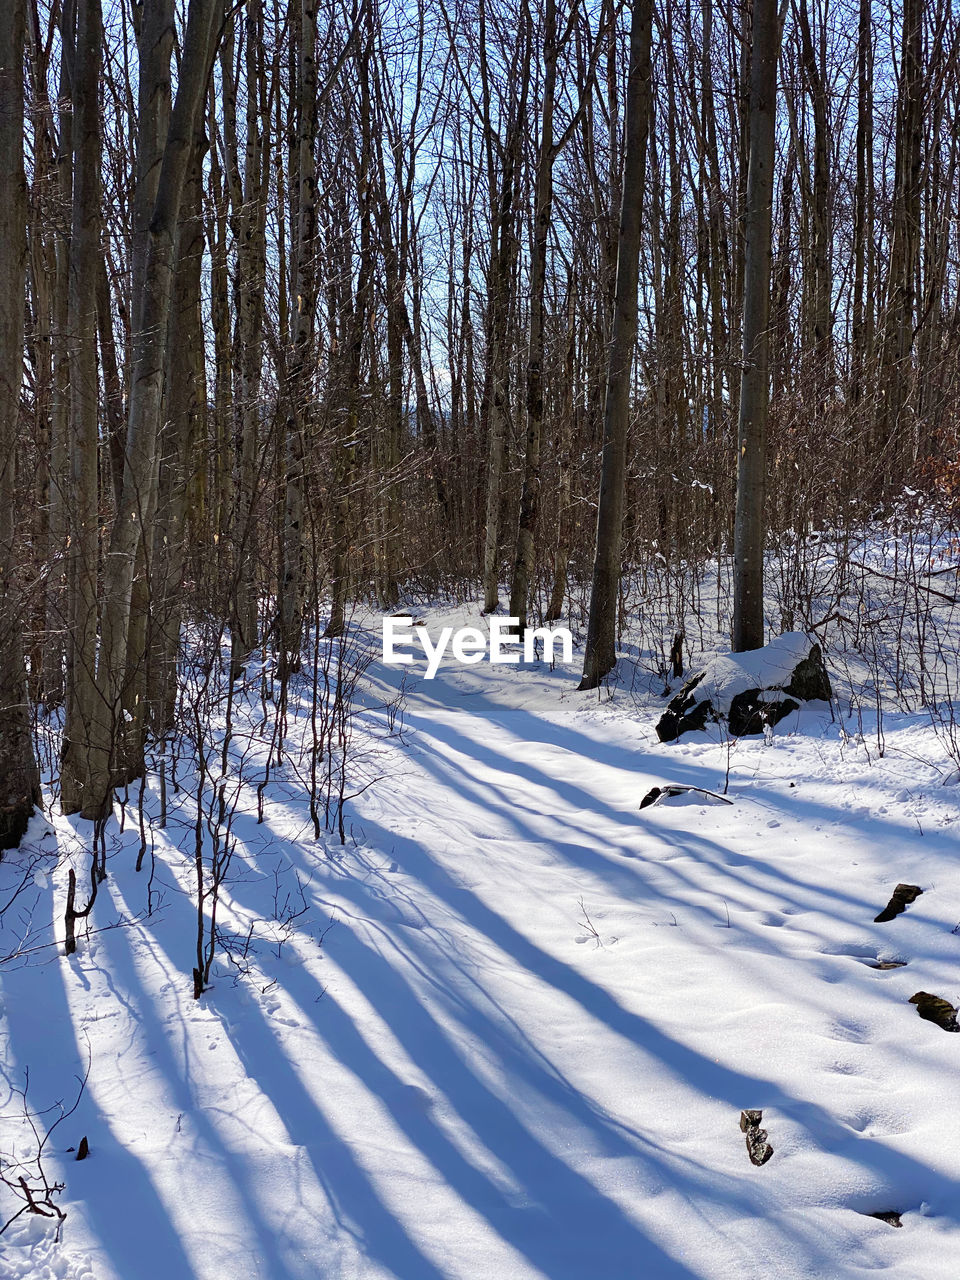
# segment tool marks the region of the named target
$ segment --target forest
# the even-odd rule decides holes
[[[959,1137],[952,1056],[960,995],[960,890],[955,871],[960,752],[960,14],[948,0],[2,0],[0,40],[0,1238],[3,1277],[210,1280],[230,1267],[246,1280],[551,1280],[854,1276],[852,1257],[907,1280],[946,1278],[960,1233],[948,1158]],[[523,644],[510,667],[431,647],[428,627]],[[402,629],[415,659],[391,668],[384,644]],[[556,625],[571,637],[572,657],[544,637]],[[752,1029],[715,1022],[717,1001]]]

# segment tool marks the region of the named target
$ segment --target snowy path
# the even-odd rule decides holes
[[[654,710],[575,694],[573,676],[482,666],[414,684],[406,705],[404,741],[385,746],[380,781],[354,809],[355,847],[327,862],[302,838],[303,799],[275,788],[263,827],[247,816],[238,828],[252,862],[228,888],[233,911],[261,913],[284,876],[299,870],[310,907],[281,948],[257,955],[254,980],[234,983],[226,970],[199,1004],[189,997],[190,940],[189,866],[168,849],[166,904],[153,923],[101,933],[73,957],[2,973],[7,1077],[29,1065],[37,1103],[68,1095],[89,1043],[93,1067],[79,1110],[57,1133],[58,1152],[88,1133],[93,1155],[82,1165],[64,1157],[66,1246],[53,1251],[40,1221],[23,1219],[4,1237],[0,1276],[273,1280],[589,1280],[853,1277],[879,1270],[898,1280],[955,1280],[960,1249],[960,1039],[919,1018],[908,997],[922,989],[958,1002],[960,966],[957,788],[935,788],[931,772],[895,749],[878,765],[840,742],[827,714],[781,725],[773,742],[741,742],[729,760],[732,807],[680,802],[637,811],[643,793],[665,780],[716,788],[729,762],[719,745],[660,747],[652,733]],[[762,1169],[750,1165],[738,1124],[741,1108],[761,1108],[775,1155]],[[139,911],[145,889],[123,850],[107,881],[118,912]],[[922,885],[925,894],[892,923],[872,923],[898,879]],[[889,1209],[903,1214],[900,1231],[868,1215]],[[909,961],[903,968],[872,969],[877,958]]]

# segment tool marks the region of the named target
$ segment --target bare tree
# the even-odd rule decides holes
[[[626,131],[613,329],[608,363],[604,412],[602,467],[589,621],[580,689],[594,689],[616,664],[617,609],[621,567],[621,547],[631,380],[637,329],[639,260],[651,96],[652,0],[634,0],[630,36],[630,59],[626,113]]]
[[[743,366],[740,395],[735,543],[733,647],[736,652],[762,647],[764,639],[763,583],[764,525],[763,521],[766,480],[766,429],[770,397],[768,367],[772,216],[774,181],[777,71],[780,39],[780,26],[776,0],[754,0],[751,52],[749,148],[746,213],[743,324]]]
[[[26,256],[26,184],[23,155],[25,0],[14,0],[0,25],[0,180],[4,194],[0,204],[0,850],[18,845],[40,796],[38,772],[32,746],[19,621],[22,606],[14,576],[16,532],[14,490],[22,365]]]
[[[96,699],[90,724],[82,813],[89,818],[101,818],[109,806],[121,699],[127,668],[127,651],[135,570],[146,530],[151,527],[157,499],[156,450],[160,427],[163,379],[181,202],[223,11],[222,0],[190,0],[177,91],[164,144],[144,266],[142,293],[133,299],[134,343],[123,488],[104,569],[104,597],[96,680]]]
[[[507,69],[505,101],[501,105],[502,128],[498,130],[494,118],[493,91],[494,77],[489,63],[486,27],[486,0],[482,0],[478,9],[482,128],[489,188],[490,218],[490,241],[486,304],[486,367],[481,418],[487,432],[485,516],[483,564],[484,612],[492,612],[498,606],[503,472],[509,415],[509,324],[516,259],[519,251],[516,208],[523,133],[526,123],[528,85],[530,81],[531,38],[528,20],[521,25]]]
[[[88,753],[99,701],[96,685],[97,601],[99,546],[97,320],[96,297],[97,263],[101,250],[101,127],[99,91],[102,56],[102,18],[100,0],[80,0],[64,9],[62,35],[66,47],[73,50],[71,80],[72,98],[73,160],[68,321],[70,368],[68,527],[69,532],[67,690],[61,777],[61,803],[64,814],[81,811],[91,798]]]

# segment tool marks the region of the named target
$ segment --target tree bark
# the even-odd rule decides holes
[[[895,167],[892,228],[880,345],[878,450],[883,462],[883,489],[888,490],[899,476],[901,464],[915,453],[915,428],[911,407],[913,387],[912,358],[917,297],[916,287],[921,238],[921,202],[923,183],[924,68],[923,63],[923,0],[905,0],[902,19],[901,60],[896,112]]]
[[[97,262],[100,254],[101,124],[98,98],[102,53],[102,20],[100,0],[78,0],[72,78],[74,162],[68,309],[68,340],[70,345],[69,480],[67,505],[69,534],[67,698],[61,765],[61,808],[66,815],[82,810],[89,796],[88,749],[93,736],[99,701],[96,687],[97,593],[99,546],[97,316],[96,295]],[[64,28],[64,40],[73,44],[74,31]]]
[[[298,222],[292,305],[294,318],[293,347],[288,378],[284,454],[285,474],[279,621],[279,668],[281,679],[300,670],[300,650],[302,626],[302,556],[303,552],[305,420],[309,401],[311,354],[315,343],[317,208],[316,143],[318,122],[317,21],[317,0],[301,0],[300,7],[297,101],[297,152],[296,157]]]
[[[626,473],[626,454],[632,373],[638,323],[638,285],[641,221],[651,104],[652,0],[634,0],[630,37],[630,58],[626,112],[626,133],[613,326],[606,380],[601,471],[594,567],[581,689],[593,689],[615,667],[617,608],[621,567],[620,556]]]
[[[556,157],[553,128],[557,71],[557,13],[555,0],[546,0],[543,43],[544,73],[541,113],[541,135],[537,161],[534,212],[534,227],[530,290],[530,326],[526,384],[526,427],[524,447],[524,469],[520,500],[515,557],[511,586],[509,614],[519,619],[520,634],[525,630],[535,564],[535,539],[539,516],[541,479],[541,447],[544,411],[543,368],[547,248],[553,203],[553,168]]]
[[[766,462],[766,428],[769,405],[768,365],[772,218],[774,179],[776,98],[780,29],[776,0],[754,0],[750,82],[749,154],[747,184],[743,309],[743,362],[739,405],[737,490],[734,541],[734,593],[733,648],[736,653],[764,646],[763,571]]]
[[[157,494],[156,458],[177,234],[184,186],[211,67],[217,30],[223,11],[222,0],[190,0],[176,97],[162,154],[155,205],[149,226],[141,294],[133,298],[134,342],[123,489],[104,568],[104,600],[97,674],[97,699],[86,768],[82,816],[95,819],[108,813],[112,792],[112,775],[122,692],[126,674],[133,585],[138,556],[154,516]]]
[[[236,383],[236,510],[232,541],[234,552],[235,593],[231,624],[231,678],[239,679],[257,642],[256,535],[255,522],[258,454],[260,434],[265,274],[265,191],[264,153],[269,117],[260,115],[264,73],[262,0],[248,0],[244,55],[246,90],[246,138],[243,180],[243,200],[238,219],[236,308],[237,320]]]
[[[133,732],[137,776],[142,769],[147,715],[155,738],[170,732],[174,723],[178,650],[183,609],[186,516],[196,453],[196,442],[201,436],[207,401],[201,317],[202,261],[205,245],[201,213],[204,136],[198,133],[190,172],[185,186],[175,279],[169,320],[165,411],[160,446],[157,511],[148,551],[150,589],[143,705],[129,708],[128,734]]]
[[[814,45],[807,0],[800,0],[794,7],[800,34],[802,67],[812,106],[814,130],[813,170],[810,194],[811,254],[808,264],[808,346],[815,363],[814,380],[819,410],[832,392],[834,381],[832,329],[833,289],[831,256],[834,236],[831,212],[831,187],[830,156],[832,143],[829,114],[829,95],[826,82],[827,70],[821,63]]]
[[[852,403],[858,404],[863,396],[867,371],[872,369],[874,357],[873,250],[874,186],[873,157],[873,48],[871,0],[859,0],[856,150],[856,177],[853,236],[854,269],[851,336],[852,340],[850,396]]]
[[[19,619],[24,608],[15,584],[15,478],[24,327],[25,277],[27,254],[26,217],[26,183],[23,156],[25,1],[13,0],[0,24],[0,185],[4,194],[0,202],[0,851],[17,845],[40,798],[39,777],[32,744]]]
[[[575,365],[577,328],[575,280],[571,269],[567,289],[568,316],[563,379],[563,401],[560,409],[556,441],[558,477],[557,490],[557,526],[553,562],[553,580],[547,610],[544,616],[545,622],[557,621],[562,615],[568,582],[568,572],[571,544],[571,455],[574,421]]]
[[[506,109],[505,139],[501,143],[493,128],[491,100],[491,78],[486,57],[486,5],[482,0],[479,9],[480,35],[480,65],[482,84],[483,135],[490,186],[491,240],[487,280],[486,331],[486,367],[481,418],[486,427],[487,445],[483,569],[484,613],[494,612],[499,604],[499,572],[503,476],[510,409],[508,336],[513,272],[519,246],[515,227],[516,215],[517,175],[520,164],[530,71],[530,46],[528,24],[523,25],[518,37]],[[494,176],[498,157],[501,169],[499,184]]]

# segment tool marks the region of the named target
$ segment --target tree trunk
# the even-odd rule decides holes
[[[256,536],[255,516],[256,510],[257,467],[260,433],[265,280],[264,201],[265,178],[264,157],[268,116],[259,114],[264,76],[262,0],[248,0],[244,55],[246,87],[246,138],[243,181],[243,200],[238,219],[237,283],[236,290],[237,336],[236,371],[237,385],[236,406],[238,453],[236,465],[236,513],[232,541],[234,549],[235,596],[231,625],[231,677],[238,680],[257,641]]]
[[[763,572],[766,459],[766,427],[769,404],[768,366],[772,217],[774,181],[776,92],[780,33],[776,0],[754,0],[750,84],[749,154],[747,184],[743,310],[743,361],[739,410],[737,491],[734,542],[734,595],[733,650],[739,652],[764,646]]]
[[[36,657],[31,669],[39,696],[48,708],[57,705],[63,698],[63,663],[66,634],[65,615],[66,500],[68,480],[67,449],[69,414],[69,355],[67,342],[69,270],[69,235],[57,211],[71,208],[72,140],[72,109],[67,67],[71,52],[68,45],[60,63],[56,118],[48,96],[47,83],[50,55],[41,38],[37,0],[32,0],[26,21],[32,92],[44,122],[42,147],[38,141],[33,176],[35,224],[30,234],[36,257],[35,275],[36,307],[46,309],[45,317],[38,314],[35,322],[46,330],[48,346],[44,376],[49,379],[43,406],[47,424],[43,437],[48,457],[40,463],[46,484],[41,499],[45,519],[42,544],[48,568],[43,596]],[[70,0],[65,24],[72,32],[76,19],[69,17]]]
[[[632,374],[638,317],[638,283],[641,223],[651,103],[652,0],[634,0],[630,37],[630,59],[626,111],[626,133],[613,326],[606,380],[601,471],[594,567],[581,689],[594,689],[616,664],[617,605],[621,567],[620,554],[625,490],[627,434]]]
[[[227,198],[217,143],[216,104],[211,87],[208,111],[208,131],[212,142],[209,159],[209,187],[212,210],[207,225],[207,239],[210,255],[210,317],[213,353],[213,404],[215,439],[213,447],[212,522],[213,540],[219,555],[235,557],[232,541],[234,529],[234,422],[228,264]]]
[[[100,652],[97,667],[97,699],[86,766],[83,816],[96,819],[107,814],[112,794],[112,770],[125,676],[135,569],[143,541],[152,526],[157,498],[156,461],[177,234],[184,186],[206,90],[222,8],[221,0],[190,0],[177,91],[163,152],[143,271],[142,293],[133,299],[134,343],[123,489],[105,563]]]
[[[539,515],[541,479],[541,446],[544,410],[543,371],[547,246],[552,212],[553,190],[553,167],[556,156],[553,131],[557,67],[557,17],[555,0],[546,0],[543,46],[544,64],[541,117],[541,139],[538,153],[534,213],[533,255],[530,288],[530,329],[526,384],[526,423],[523,482],[521,491],[516,550],[511,587],[509,612],[511,617],[518,617],[520,633],[525,631],[535,565],[535,539]]]
[[[361,375],[366,335],[370,327],[374,270],[373,211],[373,156],[374,138],[370,78],[374,41],[372,13],[367,10],[367,29],[359,59],[360,99],[358,117],[360,140],[358,183],[359,255],[356,268],[356,295],[346,322],[346,341],[342,356],[343,369],[338,388],[342,403],[333,405],[336,433],[333,443],[332,478],[333,544],[330,561],[330,583],[331,605],[325,637],[342,636],[345,627],[350,571],[349,553],[358,521],[353,490],[356,479],[356,457],[361,418]],[[411,348],[415,371],[420,356]],[[354,273],[352,263],[345,274],[348,282]],[[429,453],[436,455],[428,437],[425,441]],[[406,308],[401,307],[401,318],[406,318]]]
[[[279,666],[281,678],[299,670],[302,621],[302,559],[304,504],[304,454],[311,358],[315,340],[317,208],[316,156],[318,81],[316,58],[317,30],[317,0],[301,0],[297,97],[297,200],[298,222],[293,297],[294,326],[292,359],[288,377],[285,435],[285,467],[279,631]]]
[[[84,809],[89,797],[88,749],[94,730],[98,701],[95,679],[97,621],[98,541],[98,398],[96,276],[100,252],[101,126],[98,97],[102,50],[102,24],[100,0],[78,0],[72,79],[74,164],[68,311],[70,366],[69,493],[67,501],[69,528],[68,586],[68,679],[61,768],[61,808],[66,815]],[[65,29],[64,39],[72,43],[74,33]]]
[[[921,237],[921,201],[923,181],[924,78],[923,69],[923,0],[905,0],[902,23],[901,60],[896,113],[895,171],[893,197],[893,218],[880,352],[880,398],[878,415],[879,435],[877,443],[884,466],[884,489],[889,489],[901,472],[900,463],[913,460],[915,431],[909,409],[912,401],[913,379],[911,364],[917,296],[916,287]]]
[[[872,89],[873,69],[872,0],[859,0],[856,155],[856,177],[853,236],[854,269],[851,336],[852,341],[850,399],[855,405],[862,399],[867,371],[873,368],[873,303],[871,298],[873,281],[873,100]]]
[[[160,447],[157,511],[149,545],[150,588],[144,697],[152,734],[159,738],[173,728],[176,699],[177,660],[183,605],[186,514],[194,464],[195,444],[201,432],[207,402],[201,317],[202,262],[205,245],[201,212],[202,193],[201,186],[205,139],[198,133],[190,174],[185,187],[172,306],[170,310],[166,381],[166,408]],[[144,709],[139,706],[129,709],[132,718],[126,729],[136,731],[136,764],[142,769],[145,728]]]
[[[818,412],[832,392],[834,380],[832,332],[833,285],[831,263],[833,236],[831,198],[829,96],[826,83],[827,69],[822,66],[815,47],[809,19],[808,0],[801,0],[795,8],[801,40],[801,63],[812,106],[814,129],[814,149],[810,209],[812,227],[809,290],[809,348],[815,363],[814,376]]]
[[[491,79],[487,63],[485,43],[485,4],[481,2],[479,10],[484,143],[490,184],[491,233],[489,266],[487,276],[486,337],[486,369],[481,417],[486,429],[487,443],[483,577],[485,614],[498,608],[502,491],[509,409],[509,366],[508,335],[513,269],[519,247],[515,230],[517,173],[520,165],[530,71],[530,44],[528,23],[524,23],[518,36],[508,100],[504,142],[501,146],[494,130],[490,97]],[[495,157],[498,153],[501,166],[499,186],[495,178]]]
[[[575,363],[577,328],[575,279],[572,269],[568,281],[568,308],[567,341],[564,366],[563,401],[560,408],[556,441],[558,477],[557,492],[557,527],[553,563],[553,579],[550,598],[544,618],[545,622],[557,621],[562,615],[566,592],[571,542],[571,453],[574,421]]]
[[[18,420],[22,364],[27,247],[26,226],[26,183],[23,158],[25,0],[13,0],[0,25],[0,184],[4,193],[0,205],[0,850],[17,846],[40,799],[39,778],[32,745],[19,620],[24,608],[14,581],[15,489]]]

